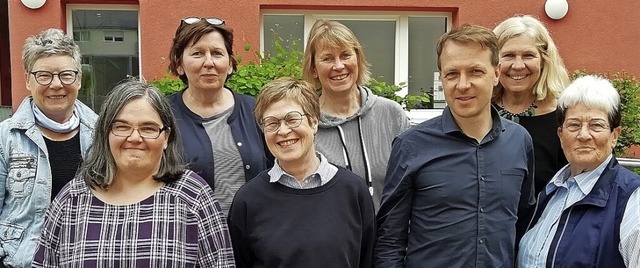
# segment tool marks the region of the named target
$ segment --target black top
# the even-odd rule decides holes
[[[567,161],[563,152],[557,132],[558,124],[557,117],[558,110],[553,112],[541,115],[528,117],[522,115],[519,119],[521,125],[528,131],[532,138],[534,147],[535,169],[535,191],[536,195],[545,188],[546,184],[552,179],[556,172],[566,165]]]
[[[340,167],[335,176],[325,185],[310,189],[295,189],[287,187],[277,182],[271,184],[266,170],[243,186],[237,193],[229,213],[229,227],[236,259],[236,267],[300,267],[304,268],[323,267],[372,267],[372,254],[376,230],[374,218],[374,210],[372,200],[364,180]]]
[[[58,193],[66,184],[68,182],[72,180],[76,174],[78,168],[82,161],[82,157],[80,147],[80,137],[79,132],[70,139],[62,141],[55,141],[51,140],[45,136],[43,136],[47,147],[52,177],[52,183],[51,200],[53,200]]]

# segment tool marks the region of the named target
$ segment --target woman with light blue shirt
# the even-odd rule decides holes
[[[562,92],[558,101],[558,108],[560,112],[558,134],[565,155],[569,164],[560,170],[540,194],[537,206],[527,232],[521,240],[518,258],[518,267],[640,267],[640,176],[621,166],[612,154],[621,130],[620,96],[611,83],[605,79],[594,76],[587,76],[577,79]]]
[[[0,215],[0,267],[31,267],[32,259],[44,220],[44,213],[51,201],[68,181],[73,178],[92,140],[97,115],[88,107],[77,100],[82,78],[80,52],[72,37],[64,35],[60,29],[49,29],[27,39],[23,49],[22,56],[27,88],[32,95],[25,98],[11,118],[0,123]]]

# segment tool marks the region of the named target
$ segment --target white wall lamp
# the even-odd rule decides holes
[[[562,19],[567,14],[568,10],[568,4],[567,0],[547,0],[545,4],[545,11],[548,17],[552,19],[557,20]]]
[[[37,9],[41,7],[45,4],[46,0],[21,0],[22,4],[28,8],[33,9]]]

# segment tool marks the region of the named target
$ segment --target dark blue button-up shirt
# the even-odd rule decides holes
[[[378,216],[378,239],[375,250],[375,267],[513,267],[515,257],[516,225],[519,211],[524,214],[535,202],[533,191],[533,173],[534,159],[532,141],[525,129],[517,124],[500,118],[492,108],[493,127],[480,143],[464,134],[455,122],[450,110],[445,108],[443,115],[422,123],[398,136],[394,142],[386,176],[381,207]]]

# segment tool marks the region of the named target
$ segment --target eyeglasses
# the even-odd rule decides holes
[[[569,132],[573,133],[578,132],[582,130],[584,125],[586,124],[590,133],[598,133],[603,132],[610,129],[610,127],[607,123],[602,120],[596,120],[588,122],[583,122],[575,120],[570,120],[572,121],[567,121],[563,124],[562,128],[567,130]]]
[[[157,139],[163,131],[171,129],[165,126],[164,127],[160,127],[156,125],[146,125],[135,127],[127,124],[121,123],[114,123],[111,127],[111,133],[119,137],[130,137],[133,133],[134,130],[137,130],[140,136],[145,139]]]
[[[79,71],[75,70],[66,70],[60,72],[56,74],[48,71],[34,71],[30,73],[34,76],[36,82],[43,86],[48,86],[53,82],[53,78],[57,75],[62,85],[68,85],[72,84],[76,81]]]
[[[291,111],[286,114],[282,119],[270,116],[263,118],[260,125],[265,132],[274,132],[278,130],[281,126],[281,121],[284,121],[285,125],[290,129],[298,127],[301,124],[303,116],[308,116],[308,114],[303,114],[297,111]]]
[[[215,26],[221,26],[225,24],[225,21],[222,19],[214,17],[210,18],[188,17],[190,18],[186,18],[181,21],[181,27],[185,24],[190,24],[188,25],[194,24],[203,20],[204,20],[209,24]]]

